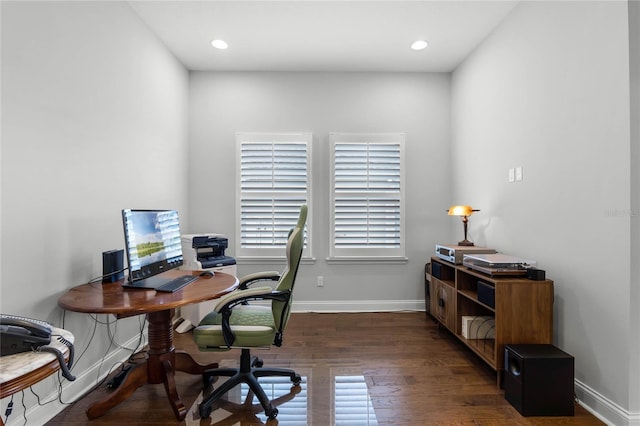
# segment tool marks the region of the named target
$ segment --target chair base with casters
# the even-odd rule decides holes
[[[266,415],[270,419],[275,419],[278,413],[278,409],[273,407],[270,400],[261,386],[258,382],[258,377],[275,376],[290,377],[294,387],[301,383],[301,376],[294,371],[289,369],[273,368],[262,368],[262,362],[259,358],[251,357],[250,350],[245,348],[241,351],[240,366],[238,369],[232,368],[219,368],[208,370],[203,373],[203,381],[208,384],[213,377],[223,376],[230,378],[222,384],[210,394],[199,404],[198,409],[201,418],[206,418],[210,416],[212,409],[212,404],[223,396],[230,390],[239,384],[246,383],[258,399],[264,410]]]

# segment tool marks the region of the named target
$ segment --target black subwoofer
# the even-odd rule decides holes
[[[574,358],[570,355],[552,345],[540,344],[515,344],[505,346],[505,372],[504,383],[505,399],[524,416],[574,416]]]

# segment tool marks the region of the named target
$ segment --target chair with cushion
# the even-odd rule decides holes
[[[287,264],[283,273],[267,272],[252,274],[242,279],[238,290],[223,296],[216,305],[213,311],[205,316],[193,332],[194,340],[201,351],[217,351],[241,348],[240,368],[219,368],[208,370],[202,375],[205,385],[211,384],[214,377],[222,376],[230,378],[205,397],[198,408],[201,418],[210,417],[213,403],[218,400],[234,387],[245,382],[258,399],[268,417],[273,420],[278,413],[259,383],[257,378],[267,376],[284,376],[290,378],[294,386],[300,384],[301,376],[291,369],[262,368],[262,360],[251,357],[250,348],[268,348],[272,345],[281,346],[285,328],[289,319],[292,300],[292,293],[304,245],[304,230],[307,214],[307,205],[302,205],[296,226],[289,233],[286,250]],[[251,285],[266,280],[278,281],[274,289],[269,286],[252,287]],[[252,304],[253,301],[267,301],[271,303]]]

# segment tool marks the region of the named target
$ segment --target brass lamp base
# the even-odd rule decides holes
[[[462,246],[474,246],[474,243],[466,239],[457,243],[459,244],[457,245]]]

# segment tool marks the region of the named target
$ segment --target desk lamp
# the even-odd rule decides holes
[[[474,243],[467,240],[468,217],[474,213],[481,210],[474,209],[470,206],[457,205],[455,206],[451,206],[448,211],[448,215],[461,216],[463,224],[464,230],[464,240],[458,242],[458,245],[463,246],[474,246]]]

